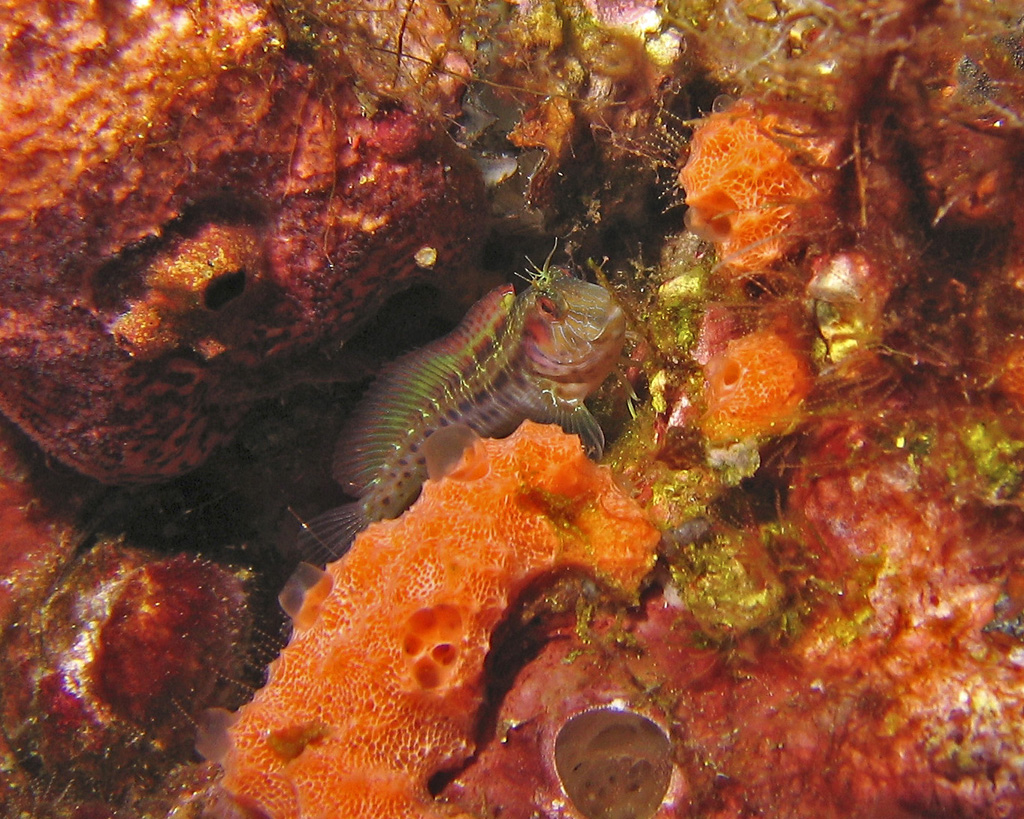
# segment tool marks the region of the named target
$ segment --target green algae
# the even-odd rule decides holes
[[[985,499],[994,502],[1007,501],[1018,497],[1024,478],[1024,441],[1012,437],[1002,423],[996,418],[969,423],[961,430],[961,440],[965,447],[968,457],[967,462],[950,464],[950,481],[955,484],[963,479],[965,466],[980,479]]]
[[[786,596],[785,587],[772,560],[758,534],[739,530],[729,530],[721,533],[709,541],[683,545],[670,565],[670,572],[682,598],[706,635],[714,639],[737,636],[768,624],[780,615]]]

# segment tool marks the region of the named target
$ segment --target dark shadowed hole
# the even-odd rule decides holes
[[[456,661],[458,654],[458,649],[453,645],[445,643],[435,646],[431,652],[431,658],[441,666],[448,666]]]
[[[478,749],[486,750],[488,745],[496,741],[501,706],[517,680],[520,671],[537,657],[552,636],[572,628],[576,620],[575,605],[584,584],[591,582],[589,578],[572,570],[562,570],[543,574],[533,579],[506,611],[505,616],[492,632],[490,649],[485,660],[485,697],[476,719],[475,743]],[[428,789],[432,796],[438,796],[458,777],[478,760],[472,756],[457,767],[440,770],[428,779]]]
[[[684,215],[684,221],[688,229],[707,241],[720,242],[729,238],[733,232],[733,222],[739,211],[739,205],[723,191],[714,190],[688,201],[691,206]]]
[[[218,310],[244,292],[246,275],[243,269],[219,275],[212,279],[206,287],[204,293],[204,303],[207,308],[213,310]]]

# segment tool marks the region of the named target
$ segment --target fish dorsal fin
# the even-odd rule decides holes
[[[466,368],[478,361],[482,350],[499,343],[515,300],[514,287],[503,285],[489,292],[469,310],[461,323],[451,333],[399,358],[384,369],[347,422],[346,431],[338,441],[333,466],[334,479],[360,497],[380,474],[389,457],[404,450],[419,432],[430,409],[428,405],[434,396],[440,393],[458,394]]]

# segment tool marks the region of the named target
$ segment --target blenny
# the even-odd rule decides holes
[[[428,473],[429,452],[464,445],[470,436],[502,437],[514,431],[524,419],[560,425],[565,431],[578,434],[591,458],[600,458],[604,443],[603,431],[583,402],[610,374],[620,357],[625,335],[625,317],[607,289],[578,279],[557,268],[544,268],[518,297],[510,284],[495,288],[471,308],[460,325],[448,335],[396,360],[381,375],[355,410],[337,446],[333,467],[334,477],[359,501],[328,511],[305,524],[299,538],[299,551],[334,559],[344,553],[355,534],[371,522],[397,517],[415,500]]]

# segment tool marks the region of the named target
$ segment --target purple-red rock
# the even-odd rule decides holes
[[[576,712],[612,704],[648,716],[668,728],[674,745],[672,785],[657,816],[866,817],[1019,817],[1024,806],[1024,732],[1018,716],[1024,704],[1024,652],[1019,637],[1022,516],[1013,509],[984,509],[959,497],[941,454],[929,460],[883,444],[878,428],[836,423],[821,431],[803,453],[784,511],[787,535],[770,537],[768,552],[789,592],[790,614],[719,640],[687,607],[685,597],[672,583],[648,597],[641,611],[597,618],[584,629],[562,630],[518,675],[494,716],[492,737],[443,793],[478,816],[517,818],[570,815],[551,759],[555,738]]]
[[[413,282],[451,273],[474,254],[482,228],[483,191],[478,175],[431,121],[392,106],[367,116],[347,79],[328,79],[284,54],[281,29],[266,6],[227,0],[186,9],[165,1],[99,7],[82,0],[54,13],[43,4],[5,3],[0,32],[7,46],[0,58],[0,145],[3,152],[0,253],[0,408],[51,455],[104,482],[147,481],[179,474],[199,464],[231,432],[252,401],[305,377],[317,378],[338,346],[393,293]]]
[[[480,3],[455,6],[442,0],[420,0],[412,4],[404,0],[349,0],[342,4],[327,0],[294,0],[278,7],[290,39],[313,51],[326,73],[338,72],[353,78],[362,97],[373,107],[382,100],[399,100],[407,110],[457,117],[460,110],[459,97],[471,73],[472,39],[463,37],[470,24],[465,14],[487,14]]]
[[[23,602],[45,592],[53,577],[74,552],[77,538],[76,517],[86,500],[95,493],[95,485],[89,481],[55,473],[46,468],[37,450],[12,424],[0,417],[0,577],[7,581],[0,584],[0,630],[16,617]]]
[[[560,770],[555,751],[567,725],[575,718],[597,709],[610,708],[647,718],[663,729],[669,727],[669,714],[639,686],[622,654],[603,643],[584,645],[568,631],[552,640],[535,660],[519,674],[496,719],[497,730],[473,764],[449,785],[444,795],[474,816],[513,819],[562,816],[592,819],[635,815],[613,805],[607,776],[629,776],[622,759],[614,759],[619,732],[611,732],[599,752],[582,756],[573,767],[592,762],[591,780],[600,780],[602,770],[610,767],[605,778],[605,812],[568,812],[564,807],[569,796],[562,782],[567,772]],[[658,817],[673,816],[672,809],[684,804],[686,784],[677,765],[673,767]],[[638,791],[650,782],[643,777],[633,787]],[[655,814],[651,812],[634,814],[648,819]],[[602,765],[601,753],[613,757]],[[649,770],[651,776],[665,772]]]
[[[1024,116],[1024,26],[1019,18],[1002,22],[995,15],[966,36],[943,39],[920,35],[921,43],[942,43],[935,53],[912,61],[913,70],[899,73],[897,92],[908,102],[900,117],[909,139],[913,144],[933,221],[962,226],[981,224],[1000,225],[1019,217],[1021,168],[1024,164],[1024,138],[1021,127]]]
[[[204,708],[235,705],[243,695],[252,625],[244,574],[192,556],[160,557],[113,542],[99,544],[74,563],[36,613],[11,627],[6,634],[2,671],[5,696],[2,720],[5,733],[25,768],[73,793],[87,794],[116,802],[130,792],[143,793],[176,765],[192,760],[196,720]]]
[[[83,478],[57,474],[47,469],[38,450],[6,419],[0,418],[0,645],[12,623],[19,618],[31,618],[37,601],[45,595],[54,578],[70,558],[78,544],[76,517],[83,506],[95,492],[96,484]],[[13,806],[28,792],[26,772],[19,769],[16,756],[5,735],[0,732],[0,805]]]

